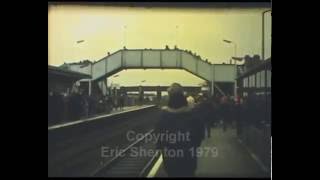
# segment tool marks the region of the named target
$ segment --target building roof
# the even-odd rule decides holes
[[[86,74],[73,71],[65,69],[62,68],[49,65],[48,66],[48,75],[58,76],[68,78],[75,79],[77,80],[82,79],[91,78],[91,75]]]

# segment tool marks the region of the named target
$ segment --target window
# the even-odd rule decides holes
[[[251,87],[256,87],[256,83],[255,74],[252,75],[253,86]]]
[[[264,70],[260,72],[261,74],[261,78],[260,76],[261,79],[260,80],[261,84],[260,82],[261,87],[265,87],[265,71]]]
[[[250,80],[249,85],[250,83],[249,87],[255,87],[255,75],[252,75],[248,78],[250,79],[249,82]]]
[[[261,78],[261,72],[258,72],[256,75],[256,87],[259,88],[261,87],[261,83],[260,78],[261,80],[260,76]]]
[[[267,70],[267,87],[271,87],[271,71],[269,70]]]
[[[243,87],[246,87],[244,88],[248,87],[248,78],[244,78],[243,81]]]

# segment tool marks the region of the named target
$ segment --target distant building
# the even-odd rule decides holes
[[[91,78],[91,76],[86,74],[81,73],[68,70],[58,67],[48,65],[48,91],[62,93],[69,93],[75,83],[76,82],[81,79]]]
[[[237,93],[241,96],[247,96],[250,94],[260,95],[261,94],[270,94],[271,92],[271,58],[268,59],[263,61],[259,61],[256,59],[257,62],[250,62],[250,66],[247,65],[247,66],[243,71],[237,78],[237,83],[239,88]]]
[[[65,63],[62,65],[58,67],[65,70],[73,71],[78,72],[79,72],[90,75],[91,73],[91,66],[95,63],[88,60],[84,60],[82,61],[70,63]]]
[[[244,58],[245,62],[244,63],[244,71],[249,71],[249,70],[254,68],[260,64],[264,62],[261,60],[259,55],[255,55],[252,57],[251,57],[248,55],[247,54]]]

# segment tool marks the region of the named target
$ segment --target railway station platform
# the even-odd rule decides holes
[[[269,167],[265,166],[253,152],[237,137],[235,129],[229,129],[225,132],[220,127],[216,128],[211,128],[211,138],[206,139],[202,142],[201,147],[206,148],[216,148],[216,155],[212,156],[200,156],[198,159],[197,169],[195,175],[197,177],[208,177],[235,178],[233,177],[241,178],[239,177],[248,178],[270,178],[271,173]],[[147,177],[168,177],[163,167],[162,155],[157,161],[152,169]]]

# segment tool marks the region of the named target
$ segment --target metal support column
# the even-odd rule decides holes
[[[196,66],[195,64],[196,68],[195,69],[197,75],[198,73],[198,64],[199,60],[196,56]]]
[[[237,98],[237,65],[235,65],[234,78],[235,78],[234,85],[234,100],[238,99]]]
[[[160,64],[161,70],[163,68],[162,55],[162,51],[160,51]]]
[[[215,88],[214,89],[215,85],[214,87],[215,83],[214,85],[215,81],[215,71],[214,70],[215,66],[213,64],[211,69],[212,71],[212,75],[211,88],[211,95],[214,96],[214,90]]]
[[[160,104],[161,100],[161,90],[159,85],[157,88],[157,103]]]
[[[182,51],[180,51],[179,55],[180,53],[179,61],[180,59],[180,68],[182,68]]]
[[[107,78],[105,78],[104,81],[105,88],[106,94],[107,95],[109,95],[107,83]]]
[[[121,67],[124,67],[124,51],[126,50],[121,50]]]
[[[89,85],[88,90],[88,95],[91,96],[92,90],[92,83],[91,78],[88,82],[88,87]]]
[[[140,66],[143,67],[143,50],[141,50],[141,52],[140,57],[141,55],[140,60]]]

